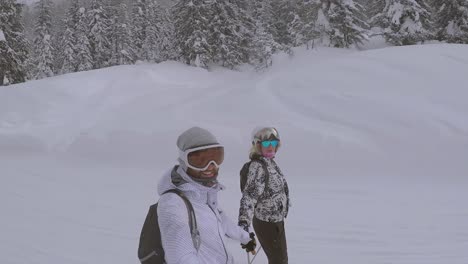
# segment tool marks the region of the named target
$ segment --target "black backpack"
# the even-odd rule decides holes
[[[244,164],[240,171],[240,186],[241,192],[243,192],[246,184],[250,165],[253,162],[258,162],[262,165],[265,172],[266,173],[265,186],[264,193],[267,189],[267,188],[269,180],[269,172],[266,163],[260,159],[251,159],[250,161]]]
[[[162,246],[160,228],[159,229],[157,210],[158,203],[157,203],[150,206],[149,210],[142,228],[139,244],[138,253],[138,258],[142,264],[166,264],[164,251]],[[192,205],[186,196],[179,190],[175,189],[171,189],[163,193],[163,195],[167,193],[174,193],[182,198],[186,205],[189,217],[189,223],[192,240],[197,251],[200,246],[200,238],[194,210]]]

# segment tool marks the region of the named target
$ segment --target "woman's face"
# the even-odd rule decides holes
[[[268,140],[260,142],[258,144],[260,148],[262,155],[263,156],[267,158],[272,158],[275,156],[277,148],[279,141],[277,140]]]

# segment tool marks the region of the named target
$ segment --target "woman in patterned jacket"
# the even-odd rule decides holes
[[[285,177],[274,160],[275,155],[281,144],[279,133],[274,127],[265,127],[253,131],[252,145],[249,156],[251,161],[247,175],[247,181],[245,185],[240,203],[239,216],[239,225],[248,231],[250,225],[252,224],[257,237],[267,256],[269,264],[288,264],[286,237],[284,223],[284,219],[287,217],[289,205],[289,190]]]

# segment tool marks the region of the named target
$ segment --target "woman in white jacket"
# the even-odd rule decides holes
[[[234,264],[233,258],[227,249],[225,241],[226,237],[239,241],[247,251],[254,251],[256,243],[254,238],[225,215],[218,205],[217,193],[224,188],[217,180],[219,166],[224,158],[224,148],[209,131],[198,127],[193,127],[180,135],[177,141],[177,145],[179,149],[179,164],[173,168],[163,176],[158,187],[158,192],[161,196],[158,205],[158,220],[161,233],[161,239],[167,264]],[[169,189],[178,189],[189,199],[194,209],[199,231],[199,238],[192,238],[188,221],[188,214],[185,203],[177,194],[171,193],[162,194]],[[197,251],[194,241],[199,241],[200,245]]]

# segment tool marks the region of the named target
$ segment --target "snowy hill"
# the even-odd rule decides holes
[[[155,188],[160,175],[174,163],[177,155],[175,141],[180,132],[193,125],[209,128],[225,144],[227,155],[220,177],[229,188],[219,197],[230,215],[236,217],[240,193],[238,189],[238,171],[247,157],[250,132],[255,126],[272,124],[279,129],[284,143],[277,158],[291,185],[293,207],[287,223],[290,263],[435,263],[468,263],[468,211],[466,207],[468,180],[468,102],[468,46],[439,44],[379,49],[361,52],[323,48],[311,51],[297,49],[294,59],[276,56],[273,68],[262,74],[217,69],[211,72],[173,62],[124,66],[71,74],[0,88],[0,165],[2,169],[0,192],[2,215],[0,222],[0,263],[137,263],[136,254],[137,240],[147,205],[157,200]],[[245,255],[234,242],[230,246],[239,263],[245,263]],[[256,263],[267,263],[261,252]]]

